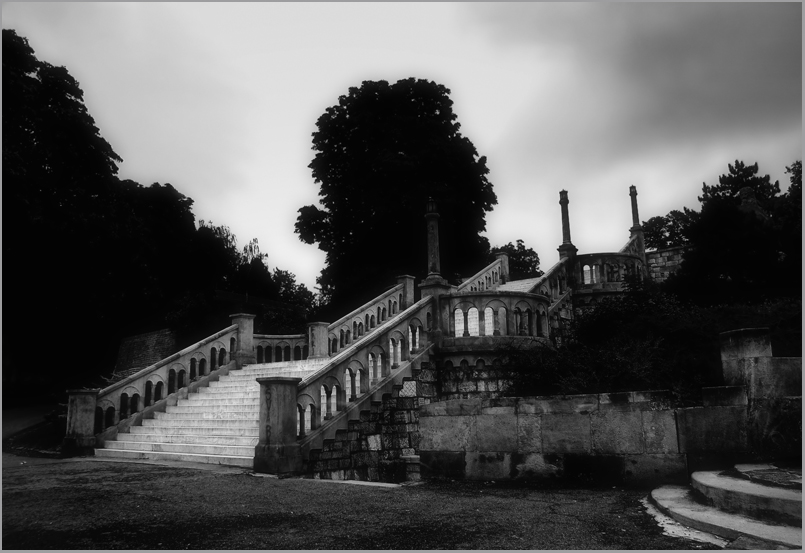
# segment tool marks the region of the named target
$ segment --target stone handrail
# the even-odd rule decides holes
[[[238,324],[234,324],[196,343],[157,362],[118,382],[112,384],[101,390],[98,394],[99,400],[110,393],[118,389],[126,386],[145,376],[149,375],[153,372],[189,354],[194,353],[202,347],[226,336],[227,334],[236,332],[238,328]]]
[[[501,283],[502,263],[501,259],[497,259],[471,277],[467,279],[458,286],[456,291],[460,293],[465,292],[470,292],[481,291],[489,289],[495,289]],[[483,282],[483,290],[474,290],[471,288],[480,281]],[[487,285],[486,278],[489,275],[491,284]],[[496,273],[496,277],[493,277],[493,273]]]
[[[383,303],[391,298],[396,298],[397,294],[403,291],[404,285],[402,284],[397,284],[382,294],[334,322],[328,326],[328,331],[331,332],[338,330],[340,326],[345,324],[368,309]]]
[[[366,335],[346,347],[331,358],[331,361],[314,373],[308,376],[299,383],[298,387],[301,394],[307,388],[317,383],[320,386],[323,379],[331,372],[344,362],[351,359],[360,350],[372,345],[377,342],[379,336],[390,332],[403,323],[408,318],[416,314],[424,307],[430,306],[432,301],[432,297],[425,297],[401,313],[386,321],[374,329],[372,335]]]

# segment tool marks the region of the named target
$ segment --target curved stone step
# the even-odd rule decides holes
[[[663,486],[652,491],[649,496],[653,504],[663,513],[684,525],[732,540],[744,537],[787,548],[802,549],[802,529],[798,527],[773,525],[742,515],[727,513],[716,508],[697,502],[694,498],[691,488],[684,486]]]
[[[181,434],[128,433],[118,435],[117,441],[164,443],[174,443],[197,444],[220,445],[248,446],[252,447],[256,446],[258,442],[258,436],[223,436],[219,435]]]
[[[691,486],[711,501],[715,507],[730,512],[743,514],[755,518],[785,523],[802,525],[802,493],[798,490],[779,488],[762,485],[749,480],[722,475],[717,471],[702,471],[691,474]]]
[[[192,427],[162,426],[150,426],[132,426],[129,430],[131,434],[156,434],[173,435],[180,432],[186,435],[211,436],[258,436],[259,429],[256,425],[244,426],[196,426]]]
[[[227,457],[231,456],[242,457],[254,457],[254,446],[219,445],[207,444],[195,444],[166,442],[147,442],[119,440],[107,441],[103,449],[115,450],[155,452],[210,455]]]

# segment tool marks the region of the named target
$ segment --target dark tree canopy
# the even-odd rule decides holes
[[[326,266],[318,280],[324,296],[336,304],[370,296],[401,274],[424,276],[426,268],[425,206],[429,196],[436,200],[440,217],[441,273],[448,280],[472,272],[485,262],[489,249],[488,241],[479,234],[485,230],[485,215],[498,202],[487,176],[486,157],[480,157],[470,140],[461,135],[447,87],[429,81],[410,78],[396,83],[364,81],[360,87],[353,87],[320,117],[313,138],[315,157],[310,165],[315,182],[320,185],[320,208],[311,205],[300,208],[295,230],[303,242],[317,244],[326,254]]]
[[[508,254],[509,262],[509,274],[510,280],[518,280],[530,278],[539,277],[545,273],[539,269],[540,262],[539,255],[531,248],[526,248],[523,239],[516,240],[516,246],[510,242],[502,246],[493,248],[493,252],[499,252]],[[494,253],[489,257],[489,262],[494,261]]]
[[[685,207],[683,211],[673,210],[665,216],[655,216],[642,223],[646,247],[649,249],[662,249],[672,247],[685,245],[687,239],[685,232],[690,225],[698,216],[698,212],[693,211]]]
[[[733,165],[729,165],[729,174],[721,175],[718,186],[703,186],[701,213],[692,212],[682,230],[687,245],[680,270],[665,283],[669,290],[703,305],[716,305],[722,303],[754,302],[780,297],[801,297],[801,185],[797,185],[799,161],[790,168],[792,185],[785,194],[780,194],[779,182],[771,183],[769,176],[759,177],[757,164],[746,166],[739,160]]]
[[[14,323],[3,326],[3,362],[8,380],[40,380],[39,385],[64,390],[66,385],[81,385],[82,378],[109,371],[114,364],[120,338],[169,326],[179,331],[179,343],[188,343],[220,329],[234,310],[233,301],[267,298],[255,306],[258,322],[277,332],[302,332],[313,295],[289,273],[276,269],[272,276],[255,240],[240,252],[230,229],[201,223],[197,229],[191,200],[169,184],[144,185],[117,178],[117,163],[122,161],[101,135],[83,100],[83,91],[64,67],[56,67],[37,59],[27,41],[12,30],[3,30],[3,256],[12,268],[4,272],[4,296],[16,299]],[[50,361],[31,366],[30,351],[47,350]],[[220,301],[222,291],[231,296]]]

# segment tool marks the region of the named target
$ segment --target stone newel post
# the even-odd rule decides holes
[[[500,278],[500,283],[503,284],[509,281],[509,259],[508,255],[504,252],[499,252],[495,254],[496,259],[500,261],[501,265]]]
[[[242,369],[244,364],[251,364],[256,363],[256,359],[253,342],[254,328],[254,321],[255,315],[239,313],[230,315],[233,324],[238,324],[236,340],[236,349],[234,355],[237,369]]]
[[[289,377],[256,378],[260,386],[259,442],[255,449],[253,471],[279,475],[297,473],[302,471],[302,459],[297,437],[298,424],[297,419],[297,386],[301,379]]]
[[[328,357],[328,329],[329,323],[325,322],[314,322],[308,324],[309,359],[323,358]]]
[[[92,454],[95,443],[95,413],[97,402],[97,397],[100,389],[92,389],[88,390],[68,390],[69,397],[66,434],[62,444],[62,449],[69,454],[78,455]]]
[[[403,284],[402,301],[401,305],[399,307],[400,312],[401,312],[411,306],[415,303],[414,290],[414,285],[415,277],[408,275],[401,275],[396,277],[398,284]]]

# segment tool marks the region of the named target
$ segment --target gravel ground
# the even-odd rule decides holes
[[[533,484],[432,482],[396,487],[375,487],[306,480],[258,477],[245,470],[220,467],[197,468],[187,465],[103,461],[90,458],[62,460],[24,458],[3,454],[2,530],[3,549],[478,549],[700,549],[716,547],[664,535],[639,502],[648,491],[605,488],[563,488]]]

